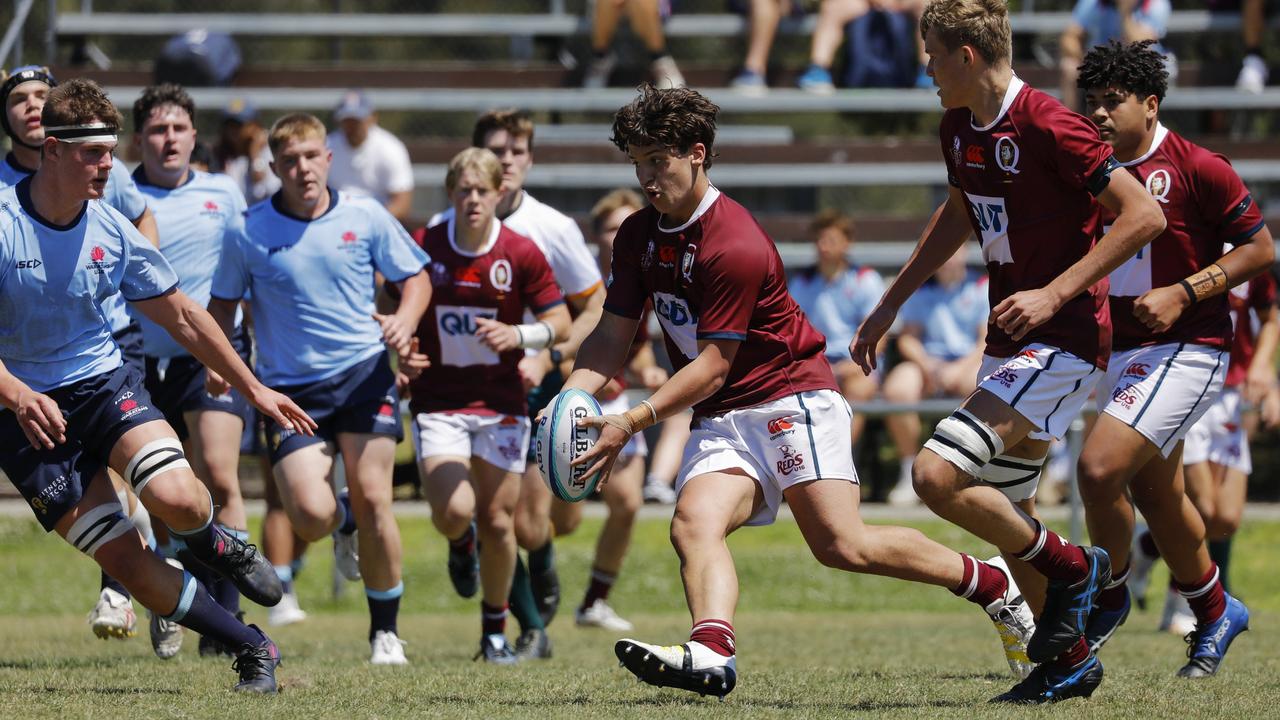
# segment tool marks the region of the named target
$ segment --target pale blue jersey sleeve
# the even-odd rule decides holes
[[[126,222],[119,225],[122,236],[122,247],[124,258],[122,274],[117,283],[122,297],[127,301],[134,302],[152,299],[166,294],[178,286],[178,278],[170,265],[160,252],[130,223]]]
[[[250,277],[245,259],[245,245],[247,241],[242,218],[238,226],[230,229],[224,234],[223,249],[219,265],[213,276],[211,287],[211,298],[229,301],[238,301],[246,297],[250,291]]]
[[[430,262],[429,256],[412,239],[399,222],[389,213],[379,207],[372,209],[370,221],[372,231],[371,256],[375,267],[389,282],[400,282],[414,276]]]
[[[116,160],[112,165],[104,191],[103,201],[121,213],[131,222],[137,221],[147,209],[148,205],[145,197],[138,188],[132,177],[122,162]]]

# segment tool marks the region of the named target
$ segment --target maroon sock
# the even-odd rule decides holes
[[[1194,583],[1188,584],[1176,582],[1175,586],[1178,591],[1187,601],[1197,620],[1197,625],[1202,627],[1219,619],[1226,608],[1225,592],[1221,584],[1218,567],[1215,563],[1206,574]]]
[[[962,554],[963,572],[961,583],[952,590],[953,594],[971,601],[984,608],[1003,598],[1009,586],[1008,579],[1003,571],[992,565],[980,561],[969,555]]]
[[[1029,563],[1039,572],[1051,581],[1064,582],[1074,584],[1086,578],[1088,573],[1088,562],[1082,549],[1068,542],[1033,519],[1037,528],[1036,538],[1031,544],[1015,555],[1020,559]]]
[[[700,643],[723,656],[734,656],[736,649],[734,631],[729,621],[714,619],[707,619],[696,622],[693,627],[689,639]]]
[[[1089,657],[1090,652],[1089,646],[1082,635],[1069,649],[1065,651],[1052,661],[1052,665],[1062,668],[1071,668],[1078,665]]]
[[[593,567],[590,583],[585,595],[580,609],[584,610],[592,606],[598,600],[606,600],[617,577]]]
[[[1107,610],[1117,610],[1124,606],[1128,596],[1127,581],[1130,566],[1126,565],[1122,571],[1113,575],[1112,580],[1099,593],[1095,603],[1101,608]]]
[[[499,634],[504,634],[508,612],[508,606],[504,604],[503,606],[492,606],[482,601],[481,603],[482,617],[482,632],[484,635]]]
[[[462,553],[468,554],[472,554],[476,552],[476,538],[475,525],[469,525],[466,531],[458,538],[449,540],[449,544],[452,550]]]
[[[1160,558],[1160,552],[1150,531],[1146,529],[1138,539],[1138,543],[1141,550],[1144,554],[1151,558]]]

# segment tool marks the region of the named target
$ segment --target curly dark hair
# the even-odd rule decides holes
[[[1168,75],[1164,55],[1152,48],[1156,40],[1144,40],[1127,44],[1112,40],[1106,45],[1096,46],[1086,54],[1079,68],[1077,86],[1082,89],[1114,87],[1145,98],[1153,95],[1162,102],[1168,89]]]
[[[695,90],[684,88],[659,89],[650,84],[639,87],[640,96],[617,111],[614,118],[611,141],[623,152],[627,152],[630,145],[644,146],[655,145],[671,149],[683,155],[695,144],[702,143],[706,149],[706,158],[703,164],[704,169],[711,168],[716,127],[716,117],[720,108]]]
[[[171,105],[185,110],[193,123],[195,118],[195,104],[184,88],[171,82],[147,87],[133,105],[132,110],[132,115],[134,130],[140,132],[154,110],[159,107]]]

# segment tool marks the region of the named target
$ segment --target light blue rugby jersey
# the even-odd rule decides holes
[[[40,393],[118,368],[123,363],[106,315],[107,303],[123,299],[138,301],[161,296],[176,287],[179,280],[161,254],[117,210],[99,201],[87,201],[80,216],[67,227],[52,226],[35,215],[29,199],[30,182],[0,190],[0,357],[10,372]]]
[[[249,293],[258,342],[257,371],[263,382],[271,386],[294,385],[326,379],[383,351],[381,327],[371,316],[375,311],[374,270],[391,282],[399,282],[417,274],[430,260],[399,224],[375,199],[338,193],[330,187],[330,206],[322,216],[308,221],[288,215],[282,208],[279,194],[248,209],[243,231],[229,239],[211,288],[213,298],[238,301]]]
[[[214,272],[220,263],[227,237],[237,235],[243,226],[246,204],[236,183],[227,176],[191,171],[186,182],[173,189],[150,185],[140,167],[132,176],[156,218],[161,240],[160,250],[179,278],[183,291],[202,307],[208,305]],[[147,356],[171,358],[190,354],[161,327],[135,311],[130,311],[142,326],[144,351]]]
[[[904,303],[899,313],[899,327],[909,324],[919,326],[925,350],[930,356],[953,361],[974,350],[980,332],[987,322],[989,314],[988,283],[985,275],[970,272],[962,282],[949,288],[932,279],[928,281]]]
[[[113,162],[104,191],[102,201],[114,208],[131,221],[136,220],[148,207],[146,199],[139,191],[123,163],[117,159]],[[106,299],[104,306],[112,331],[117,332],[128,326],[133,320],[124,301],[117,297]],[[13,154],[9,153],[0,165],[0,187],[7,187],[15,185],[21,180],[35,172],[18,165]]]
[[[873,268],[852,266],[830,283],[815,267],[797,273],[788,280],[789,291],[811,322],[827,339],[826,355],[846,358],[849,345],[858,327],[879,301],[885,287],[882,277]]]

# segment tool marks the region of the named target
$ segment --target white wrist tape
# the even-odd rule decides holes
[[[513,326],[517,333],[519,347],[529,349],[544,349],[550,347],[554,340],[554,332],[550,325],[544,321],[534,323]]]

